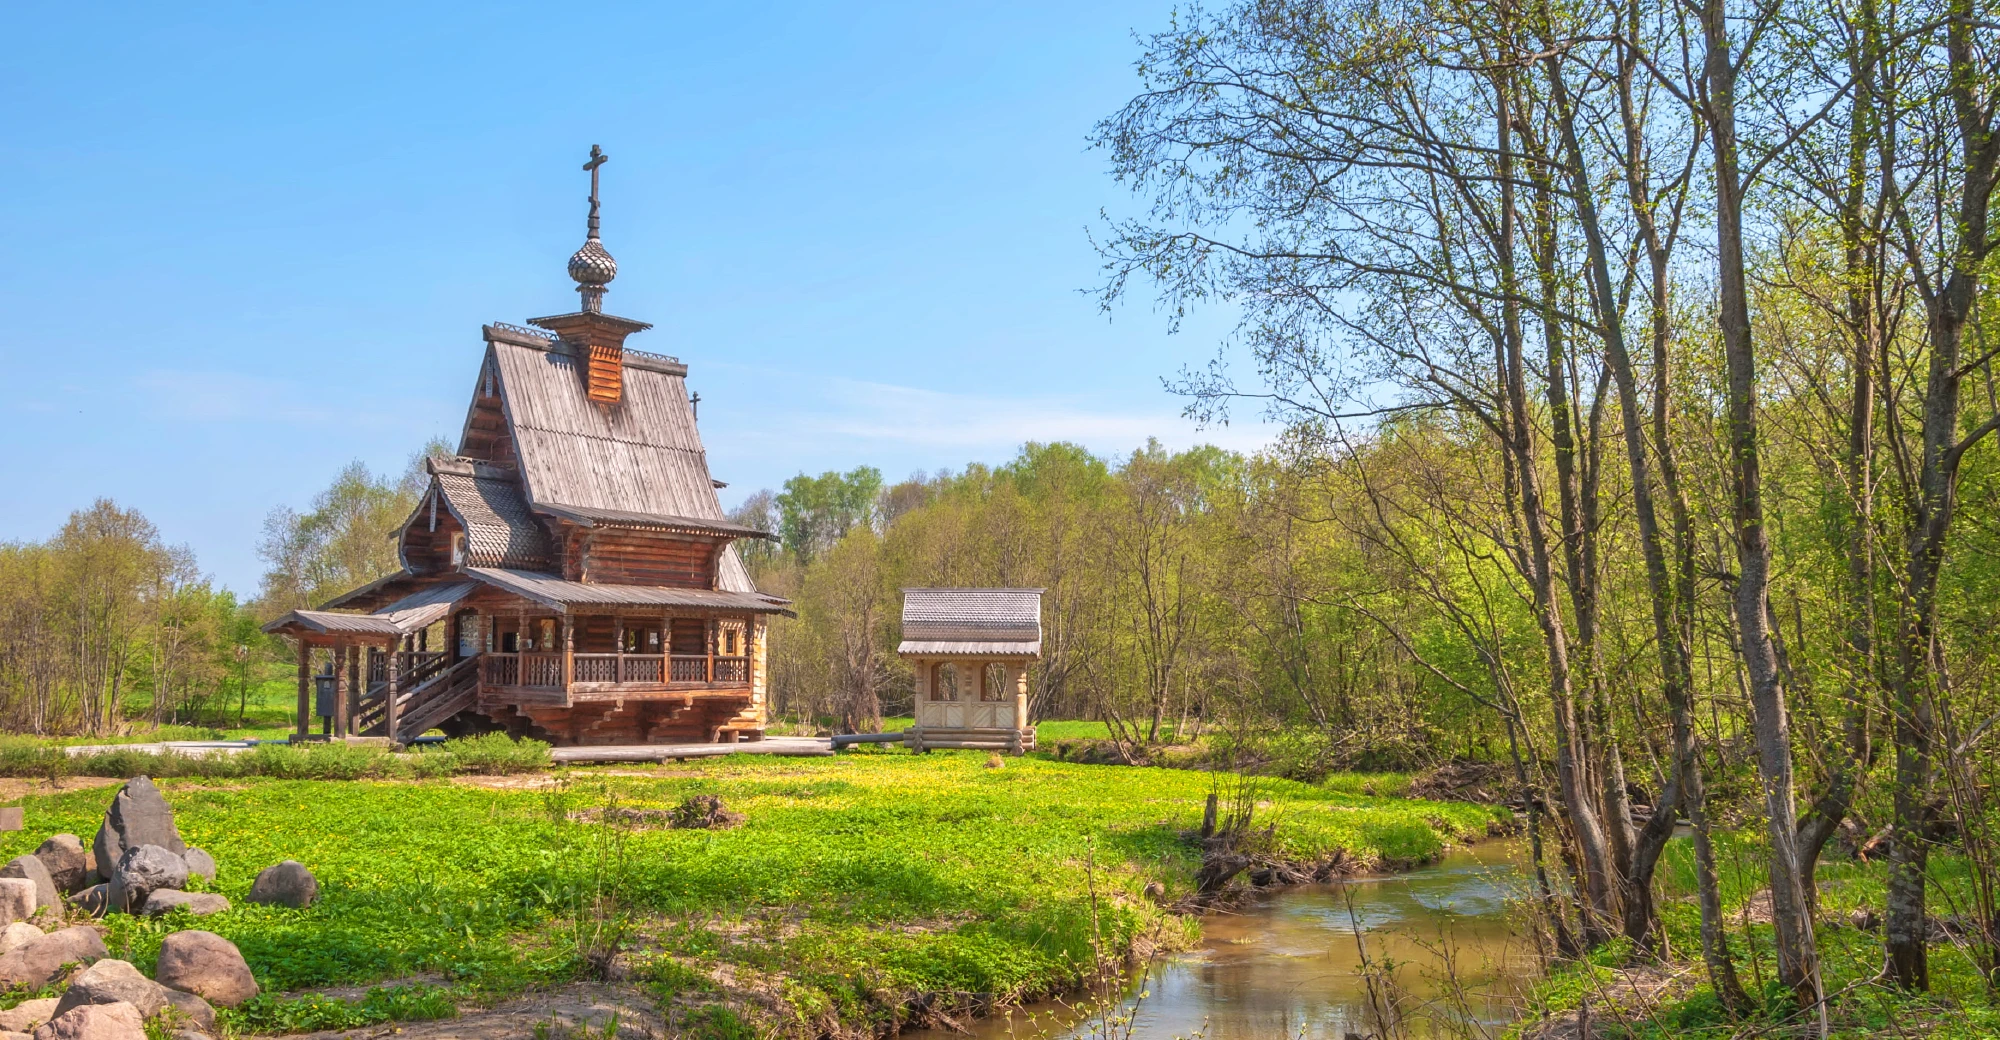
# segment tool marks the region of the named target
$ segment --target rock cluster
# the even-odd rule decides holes
[[[192,930],[169,934],[163,942],[156,979],[149,979],[130,962],[108,958],[94,928],[80,927],[46,935],[19,950],[0,956],[0,963],[41,945],[50,948],[35,955],[35,963],[11,985],[37,987],[56,981],[67,966],[81,964],[59,997],[27,1001],[0,1014],[0,1035],[32,1034],[32,1040],[146,1040],[146,1022],[154,1019],[168,1034],[188,1040],[213,1036],[216,1024],[214,1005],[236,1006],[257,995],[259,988],[235,945],[212,933]]]
[[[187,845],[179,833],[171,809],[150,779],[141,775],[125,783],[117,793],[88,851],[77,836],[58,833],[33,852],[0,866],[0,923],[30,919],[41,911],[60,911],[63,898],[91,917],[114,912],[161,916],[180,908],[198,916],[230,910],[230,900],[216,893],[185,891],[192,878],[213,884],[217,876],[217,862],[207,851]],[[260,873],[247,899],[251,902],[303,908],[318,899],[317,881],[303,865],[287,860]]]
[[[213,883],[218,869],[211,855],[182,841],[168,805],[148,778],[138,777],[121,787],[89,849],[76,835],[58,834],[31,853],[0,865],[0,990],[61,988],[60,996],[27,1001],[0,1013],[0,1040],[146,1040],[148,1029],[184,1040],[204,1040],[216,1032],[215,1005],[236,1006],[256,996],[260,987],[235,944],[209,931],[183,930],[164,937],[153,979],[128,962],[109,958],[98,928],[87,924],[64,927],[64,902],[90,916],[119,912],[160,915],[181,907],[198,916],[228,910],[230,901],[217,893],[185,891],[192,877]],[[259,874],[251,900],[304,907],[317,898],[317,882],[304,866],[288,860]]]

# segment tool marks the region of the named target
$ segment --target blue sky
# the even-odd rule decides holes
[[[1196,432],[1159,380],[1212,357],[1229,333],[1230,314],[1200,313],[1175,336],[1145,298],[1105,315],[1086,292],[1100,277],[1087,231],[1135,204],[1085,142],[1091,126],[1136,91],[1134,34],[1166,27],[1172,0],[1131,3],[636,5],[8,5],[0,116],[0,358],[0,540],[42,538],[99,495],[139,508],[229,587],[254,592],[261,520],[276,505],[302,507],[350,459],[394,470],[430,436],[456,438],[480,353],[479,325],[574,309],[563,262],[582,239],[588,146],[604,146],[604,241],[621,266],[605,309],[656,324],[629,345],[687,360],[714,473],[730,483],[724,504],[797,473],[874,464],[889,477],[1007,459],[1022,441],[1068,439],[1117,455],[1156,435],[1173,447],[1204,441],[1251,449],[1267,434],[1255,425]]]

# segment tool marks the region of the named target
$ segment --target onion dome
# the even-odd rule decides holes
[[[617,271],[616,261],[605,249],[597,236],[593,233],[568,261],[568,275],[582,287],[603,287],[615,278]]]

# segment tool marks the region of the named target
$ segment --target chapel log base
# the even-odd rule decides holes
[[[860,744],[903,744],[915,752],[948,749],[985,750],[1020,755],[1036,749],[1036,736],[1032,728],[1024,731],[1007,728],[959,728],[913,727],[899,732],[836,735],[831,738],[831,748],[837,751]]]
[[[514,690],[483,688],[473,704],[438,727],[453,738],[501,731],[512,737],[537,739],[559,747],[682,744],[725,744],[763,739],[763,721],[748,690],[722,691],[633,692],[571,697],[568,704],[560,703],[560,691],[537,691],[550,697],[523,701]]]

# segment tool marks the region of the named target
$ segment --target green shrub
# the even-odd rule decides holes
[[[552,764],[549,744],[533,739],[516,740],[503,733],[489,733],[477,736],[446,741],[439,750],[428,750],[417,756],[446,755],[451,757],[453,771],[460,773],[490,775],[535,772],[549,768]]]

